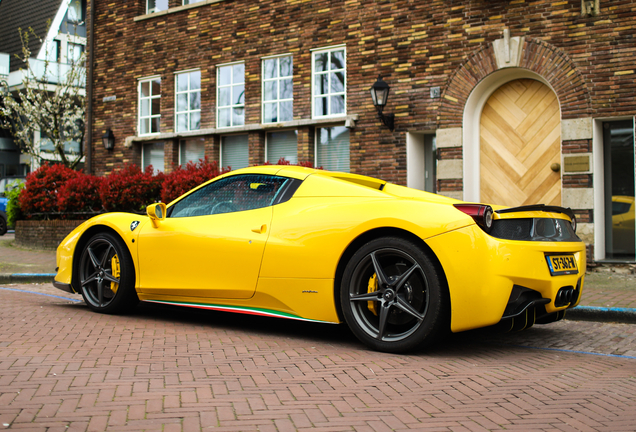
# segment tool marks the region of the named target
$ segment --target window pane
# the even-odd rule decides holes
[[[179,92],[183,92],[188,90],[188,74],[184,73],[177,75],[177,91]]]
[[[316,75],[314,82],[315,83],[314,88],[314,95],[324,95],[328,93],[328,75],[326,74]]]
[[[232,124],[233,126],[237,126],[244,125],[244,108],[234,108],[233,111]]]
[[[322,97],[320,98],[316,98],[314,102],[314,115],[319,116],[324,116],[328,115],[327,106],[327,98]]]
[[[344,69],[344,51],[342,50],[340,51],[336,51],[331,53],[331,70],[338,69]]]
[[[201,87],[201,73],[200,71],[197,71],[190,73],[190,89],[193,90],[200,89]]]
[[[350,168],[349,133],[349,129],[342,127],[334,127],[330,128],[322,128],[318,129],[316,134],[317,142],[316,148],[317,152],[316,157],[316,166],[321,166],[325,169],[329,170],[338,171],[349,172]]]
[[[199,110],[200,108],[200,92],[196,91],[198,92],[191,92],[190,95],[190,110]]]
[[[151,143],[143,145],[143,165],[144,170],[150,165],[152,165],[155,171],[164,172],[164,145],[163,141],[158,143]]]
[[[231,87],[227,87],[225,88],[220,88],[219,91],[219,100],[218,102],[219,106],[229,106],[230,104]]]
[[[219,83],[218,85],[222,86],[231,84],[231,66],[225,66],[219,68]]]
[[[319,53],[315,54],[315,58],[314,69],[315,72],[318,72],[327,71],[328,59],[329,56],[327,52],[323,53]]]
[[[285,79],[280,81],[281,88],[280,93],[280,99],[292,99],[293,97],[293,83],[292,79]]]
[[[219,110],[218,128],[219,127],[227,127],[231,126],[230,121],[230,117],[231,109],[229,108],[224,108]]]
[[[331,114],[341,114],[345,113],[345,108],[344,95],[339,95],[341,96],[333,96],[330,98],[331,104]]]
[[[145,117],[150,115],[150,100],[148,99],[142,99],[141,102],[141,116]]]
[[[81,0],[72,0],[68,7],[67,15],[67,19],[69,22],[78,23],[82,21],[82,15]]]
[[[267,59],[269,60],[265,60],[263,65],[264,67],[264,77],[265,79],[269,79],[278,77],[277,63],[277,59]]]
[[[141,82],[141,96],[144,97],[148,97],[150,94],[150,82],[146,81],[145,82]]]
[[[236,86],[232,86],[232,93],[233,97],[232,104],[235,105],[239,105],[244,104],[245,99],[245,95],[244,93],[245,89],[245,85],[234,85]]]
[[[156,12],[166,10],[168,9],[168,0],[148,0],[148,13]]]
[[[237,65],[233,65],[233,84],[244,83],[244,74],[245,68],[244,64],[235,64]]]
[[[277,117],[277,103],[268,103],[264,104],[264,122],[267,123],[273,123],[278,121]]]
[[[280,73],[281,77],[293,76],[293,57],[289,56],[287,57],[280,58]]]
[[[248,160],[248,135],[234,135],[232,136],[222,137],[221,154],[221,163],[224,168],[228,166],[234,169],[246,168],[249,165]]]
[[[330,74],[331,82],[331,93],[339,93],[344,92],[344,73],[340,72],[336,72],[338,73],[332,73]]]
[[[160,132],[160,118],[158,117],[156,118],[152,118],[151,121],[151,131],[152,133],[156,133]]]
[[[270,101],[278,99],[277,97],[278,93],[278,81],[270,81],[264,83],[264,100],[266,101]]]
[[[140,122],[140,134],[146,134],[150,133],[149,124],[150,119],[142,119]]]
[[[294,164],[298,162],[297,157],[297,131],[285,131],[281,132],[267,133],[267,161],[273,164],[275,164],[282,158]]]
[[[187,101],[187,94],[178,94],[177,97],[177,111],[180,112],[186,111],[188,106]]]
[[[177,115],[177,131],[186,131],[187,129],[187,114],[179,114],[181,115]]]
[[[151,114],[153,115],[160,114],[160,103],[161,99],[159,98],[155,98],[151,99]]]
[[[197,111],[190,114],[190,130],[199,130],[200,128],[200,112]]]
[[[152,81],[151,86],[152,84],[151,94],[154,95],[160,95],[161,93],[161,80],[160,78]]]
[[[288,101],[286,102],[281,102],[280,105],[280,119],[279,121],[283,122],[288,121],[292,121],[293,119],[293,103],[292,101]]]
[[[190,162],[197,162],[201,159],[204,159],[204,152],[205,148],[203,139],[192,139],[188,140],[180,140],[180,164],[184,165]]]

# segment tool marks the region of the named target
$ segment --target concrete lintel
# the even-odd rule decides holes
[[[586,118],[570,119],[563,119],[561,122],[562,134],[561,132],[562,141],[567,141],[588,139],[592,139],[593,133],[593,120],[590,116]]]
[[[461,147],[462,145],[462,133],[463,129],[460,127],[455,128],[438,129],[436,132],[436,148]]]

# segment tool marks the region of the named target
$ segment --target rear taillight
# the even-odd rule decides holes
[[[472,217],[475,221],[484,231],[489,232],[492,227],[493,221],[493,211],[492,207],[488,205],[476,204],[453,204],[457,209],[468,215]]]

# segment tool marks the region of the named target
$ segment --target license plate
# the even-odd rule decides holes
[[[572,254],[567,254],[563,255],[550,255],[546,256],[546,258],[550,272],[552,276],[578,274],[578,270],[576,260]]]

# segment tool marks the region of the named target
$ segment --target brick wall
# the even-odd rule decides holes
[[[160,75],[162,79],[162,132],[174,132],[174,72],[199,67],[202,77],[202,129],[216,126],[216,65],[236,61],[246,62],[246,124],[261,123],[261,57],[288,53],[294,56],[294,120],[311,119],[311,49],[343,44],[347,47],[347,113],[360,115],[355,128],[351,130],[351,172],[373,175],[402,184],[406,182],[405,132],[461,126],[462,103],[478,81],[494,70],[492,42],[501,38],[504,27],[510,29],[510,37],[524,37],[525,44],[520,66],[534,71],[546,79],[558,95],[563,118],[633,115],[636,111],[636,51],[633,47],[636,30],[636,0],[602,2],[599,16],[581,16],[581,0],[520,2],[473,0],[415,2],[404,0],[264,0],[220,1],[146,19],[134,19],[144,14],[143,0],[96,2],[95,62],[94,81],[93,173],[103,175],[124,163],[140,162],[139,143],[125,149],[123,138],[136,135],[138,78]],[[380,124],[368,90],[380,73],[392,87],[386,112],[396,114],[396,130],[391,132]],[[299,130],[299,160],[313,157],[312,128]],[[114,152],[106,153],[99,138],[109,126],[117,138]],[[258,163],[263,136],[249,137],[259,148],[250,153],[250,162]],[[218,157],[218,136],[205,146],[214,160]],[[431,87],[441,87],[442,98],[430,98]],[[117,96],[116,102],[103,102],[104,96]],[[440,156],[458,158],[451,151]],[[181,3],[171,0],[171,7]]]
[[[84,220],[57,220],[43,221],[21,220],[16,222],[15,233],[15,241],[18,246],[26,247],[36,249],[43,249],[52,250],[56,249],[62,240],[75,228],[81,224]]]

